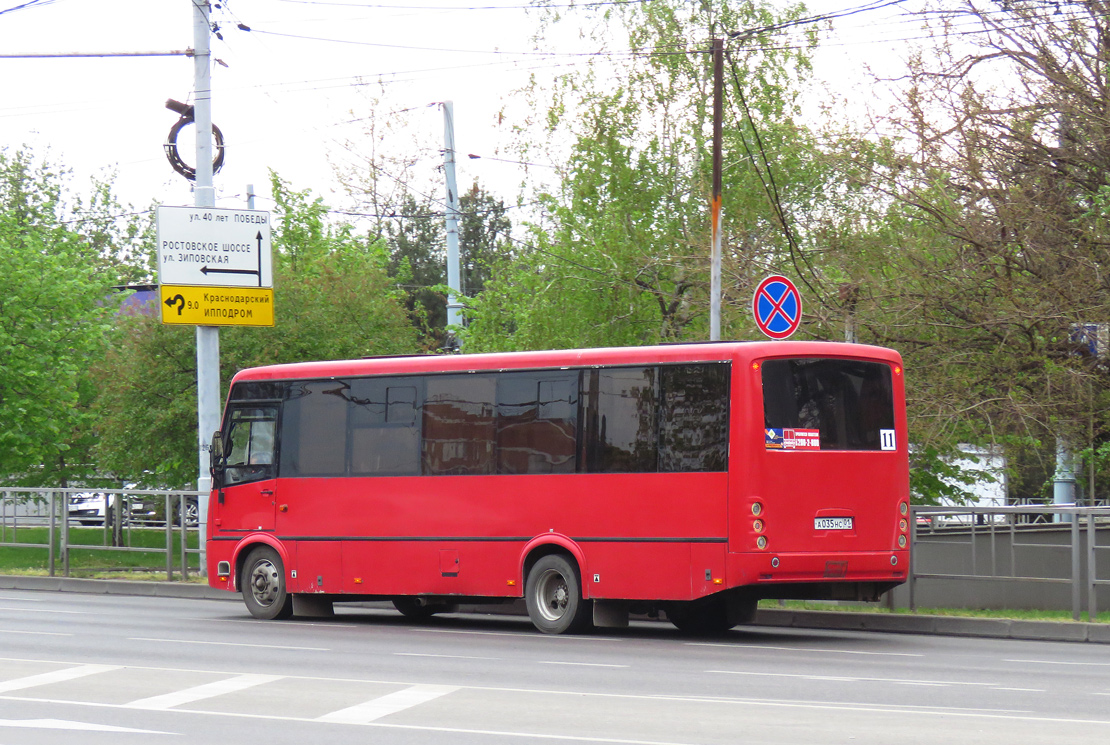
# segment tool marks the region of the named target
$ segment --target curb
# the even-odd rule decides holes
[[[0,589],[11,589],[133,596],[219,600],[240,600],[239,595],[220,590],[204,585],[179,582],[137,581],[129,580],[110,580],[52,577],[5,575],[0,575]]]
[[[893,615],[873,613],[760,609],[752,625],[770,628],[816,629],[1041,641],[1050,641],[1110,644],[1110,624],[967,618],[925,615]],[[233,601],[240,602],[240,595],[204,585],[175,582],[167,582],[0,575],[0,589],[32,590],[94,594]],[[488,609],[476,606],[473,611],[490,613]]]
[[[1079,622],[1061,622],[920,615],[888,615],[884,614],[828,611],[796,611],[769,609],[762,609],[757,612],[754,624],[759,626],[787,628],[869,631],[875,632],[1041,641],[1077,642],[1110,644],[1110,625]]]

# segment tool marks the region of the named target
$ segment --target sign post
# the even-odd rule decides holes
[[[778,340],[787,338],[795,332],[800,324],[802,313],[802,306],[800,294],[797,288],[788,278],[773,274],[761,281],[754,292],[752,305],[754,318],[759,329],[770,338]]]
[[[160,307],[162,323],[196,326],[199,460],[198,491],[210,491],[211,480],[208,474],[209,439],[220,424],[221,402],[219,395],[219,326],[274,326],[270,214],[264,211],[214,208],[202,195],[211,191],[202,189],[198,166],[197,204],[193,207],[157,207],[157,251]],[[201,573],[205,574],[207,499],[199,501]]]

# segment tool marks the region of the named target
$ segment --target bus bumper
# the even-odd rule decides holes
[[[821,553],[811,552],[769,552],[731,553],[728,557],[730,585],[737,586],[813,583],[827,584],[876,583],[895,585],[907,581],[910,555],[908,550],[888,550],[890,551]]]

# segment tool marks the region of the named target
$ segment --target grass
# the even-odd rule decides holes
[[[70,576],[106,578],[153,579],[166,579],[165,558],[166,536],[164,528],[125,528],[121,535],[123,545],[130,549],[157,549],[149,551],[121,550],[111,546],[112,534],[99,527],[70,527],[69,532],[69,558]],[[49,528],[30,526],[19,530],[6,529],[0,537],[2,541],[25,544],[37,544],[33,546],[4,546],[0,553],[0,574],[19,575],[47,575],[49,571]],[[180,533],[175,531],[172,537],[172,549],[175,575],[180,576]],[[59,537],[55,534],[55,575],[62,574],[62,562]],[[191,553],[188,558],[191,572],[199,570],[199,557]],[[188,549],[196,549],[198,537],[194,531],[187,535]]]

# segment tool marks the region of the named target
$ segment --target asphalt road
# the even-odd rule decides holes
[[[335,619],[265,622],[252,620],[239,602],[1,590],[0,595],[0,745],[31,743],[299,743],[336,742],[411,743],[805,743],[1003,743],[1102,742],[1110,728],[1110,645],[751,627],[716,639],[690,639],[665,624],[641,623],[617,632],[575,637],[541,636],[524,617],[455,615],[417,624],[388,611],[338,606]]]

